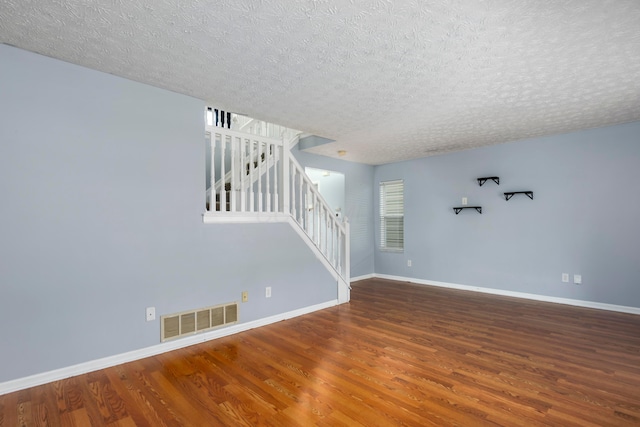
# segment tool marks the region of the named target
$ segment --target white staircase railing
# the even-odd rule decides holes
[[[290,155],[289,148],[293,141],[287,140],[286,145],[283,140],[248,134],[229,129],[207,125],[206,131],[210,140],[210,180],[212,184],[207,190],[207,214],[210,219],[215,217],[226,219],[248,216],[258,218],[282,214],[291,218],[307,241],[311,243],[324,259],[325,264],[330,265],[347,290],[349,285],[349,221],[337,217],[294,157]]]
[[[349,225],[347,219],[340,219],[321,195],[304,170],[294,157],[289,157],[289,187],[290,193],[288,197],[289,205],[289,213],[307,235],[320,250],[342,278],[346,280],[349,276]]]
[[[211,153],[210,164],[210,182],[214,183],[207,191],[207,212],[281,212],[282,208],[280,198],[282,178],[274,166],[282,155],[283,145],[281,140],[258,137],[223,128],[212,126],[206,126],[206,131],[209,136]]]

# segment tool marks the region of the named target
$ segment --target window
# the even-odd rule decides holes
[[[402,179],[394,181],[389,181],[380,183],[380,248],[387,251],[395,251],[402,252],[404,248],[404,187]]]

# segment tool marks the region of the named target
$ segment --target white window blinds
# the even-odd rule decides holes
[[[380,243],[380,248],[384,250],[393,251],[403,251],[404,245],[404,188],[402,179],[394,181],[380,182],[380,234],[381,238]]]

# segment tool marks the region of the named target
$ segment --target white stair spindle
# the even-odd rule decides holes
[[[236,203],[237,177],[237,151],[236,153],[237,138],[230,136],[229,139],[230,143],[231,157],[231,161],[230,165],[231,169],[230,188],[230,211],[234,212],[237,210]]]
[[[334,235],[335,231],[333,218],[331,218],[331,213],[329,213],[328,224],[328,234],[327,232],[328,240],[328,257],[332,265],[335,265],[334,252]]]
[[[279,199],[278,195],[279,183],[278,184],[281,169],[283,168],[279,162],[279,156],[277,155],[279,147],[275,144],[273,147],[273,155],[271,159],[271,167],[272,173],[271,177],[272,197],[271,201],[272,207],[272,212],[282,212],[281,208],[279,204]]]
[[[247,160],[246,161],[247,155],[246,156],[247,148],[247,139],[243,137],[244,138],[240,138],[240,159],[239,163],[240,185],[240,212],[246,212],[247,208],[247,172],[246,168]]]
[[[313,235],[315,244],[320,247],[320,243],[318,229],[319,231],[320,211],[318,208],[317,196],[310,190],[311,197],[312,201],[313,210]],[[310,188],[314,186],[310,185]]]
[[[220,134],[221,143],[220,146],[220,158],[221,180],[220,198],[220,202],[219,211],[226,211],[226,187],[225,176],[226,178],[225,161],[224,161],[226,154],[226,137],[224,134]]]
[[[265,184],[266,190],[265,188],[266,198],[266,211],[271,213],[271,183],[270,174],[271,144],[267,144],[266,148],[267,148],[265,156],[265,178],[266,176]]]
[[[258,198],[258,211],[263,213],[263,197],[262,186],[263,176],[262,172],[263,168],[263,161],[262,156],[264,152],[263,146],[263,142],[258,142],[258,152],[256,160],[257,166],[257,176],[258,178],[257,182],[258,186],[257,190]]]
[[[322,245],[324,249],[323,251],[326,257],[327,256],[328,258],[328,212],[327,208],[323,206],[322,211],[322,216],[323,216],[321,225],[322,241]]]
[[[303,187],[304,186],[303,181],[302,172],[298,170],[298,182],[299,200],[300,200],[299,204],[301,220],[300,222],[309,234],[307,221],[308,213],[308,201],[306,195],[306,191],[303,198]]]
[[[211,147],[210,160],[210,182],[209,199],[209,203],[208,210],[213,213],[216,209],[216,200],[215,169],[216,169],[215,165],[216,155],[215,157],[216,143],[216,135],[214,132],[210,132],[210,143]]]
[[[297,193],[295,184],[296,178],[296,171],[293,164],[289,162],[289,180],[290,178],[289,187],[289,194],[290,192],[289,200],[291,212],[294,219],[299,223],[297,204],[298,204],[296,197]]]
[[[253,183],[254,183],[255,170],[253,160],[255,157],[255,141],[251,140],[250,143],[249,160],[248,164],[249,170],[249,212],[255,212],[255,198],[254,187]]]

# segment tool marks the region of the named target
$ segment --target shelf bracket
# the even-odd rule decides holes
[[[456,215],[460,213],[463,209],[474,209],[480,214],[482,214],[482,207],[480,206],[465,206],[463,207],[453,207],[453,209]]]
[[[492,177],[485,177],[477,178],[477,179],[479,186],[481,186],[487,182],[487,180],[491,180],[497,184],[498,186],[499,184],[499,177],[495,176],[490,176]]]
[[[528,196],[532,201],[533,199],[533,191],[519,191],[515,192],[504,192],[505,200],[509,200],[516,194],[524,194]]]

